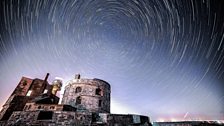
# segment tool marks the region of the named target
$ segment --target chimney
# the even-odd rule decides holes
[[[46,82],[49,76],[49,73],[47,73],[46,78],[45,76],[44,82]]]
[[[80,79],[80,74],[76,74],[75,77],[75,79]]]

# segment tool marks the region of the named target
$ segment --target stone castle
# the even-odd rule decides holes
[[[103,80],[97,79],[84,79],[80,77],[80,74],[77,74],[73,79],[69,81],[65,88],[61,104],[59,104],[59,97],[56,96],[57,92],[61,90],[62,84],[62,80],[56,78],[50,85],[47,80],[49,75],[48,73],[44,80],[38,79],[32,79],[23,77],[17,86],[4,105],[0,113],[0,126],[6,126],[4,125],[13,126],[63,126],[65,125],[70,126],[111,126],[149,126],[151,125],[149,117],[140,115],[128,114],[129,115],[121,114],[110,114],[110,98],[111,88],[109,83]]]

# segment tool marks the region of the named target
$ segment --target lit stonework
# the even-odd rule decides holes
[[[31,79],[23,77],[18,85],[12,94],[6,102],[3,107],[0,113],[0,126],[54,126],[100,126],[142,126],[151,126],[149,117],[140,115],[130,114],[126,115],[122,114],[110,114],[110,85],[105,81],[98,79],[81,79],[79,74],[75,76],[75,78],[69,81],[69,84],[65,88],[65,92],[62,100],[62,104],[58,104],[60,98],[55,95],[59,92],[63,83],[60,79],[54,80],[51,85],[47,81],[49,74],[47,74],[44,80],[38,79]]]
[[[109,83],[99,79],[81,79],[79,74],[75,76],[77,77],[69,81],[67,86],[65,87],[64,94],[62,100],[62,104],[67,104],[72,106],[78,108],[77,111],[81,111],[98,112],[110,113],[110,87]]]
[[[55,79],[52,83],[52,94],[56,95],[58,90],[59,91],[60,91],[62,86],[62,80],[58,79]]]

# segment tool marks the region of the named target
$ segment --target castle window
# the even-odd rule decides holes
[[[80,96],[76,98],[76,105],[82,104],[81,103],[81,97]]]
[[[46,88],[43,93],[44,93],[44,94],[48,92],[48,90]]]
[[[99,88],[97,88],[95,92],[96,95],[102,95],[102,90]]]
[[[50,106],[50,109],[55,109],[55,107],[54,106]]]
[[[27,85],[27,81],[25,79],[23,82],[23,86],[26,86]]]
[[[101,107],[102,105],[102,100],[99,100],[99,102],[98,106]]]
[[[52,111],[40,111],[39,115],[38,116],[37,120],[51,120],[52,119],[53,113]]]
[[[41,106],[38,106],[38,109],[41,109]]]
[[[26,95],[26,96],[30,96],[32,92],[32,90],[29,90],[27,94]]]
[[[25,105],[24,109],[25,111],[28,107],[29,106]]]
[[[102,120],[102,119],[99,115],[99,113],[92,113],[92,122],[101,122]]]
[[[28,107],[28,111],[31,107],[31,106],[30,104]]]
[[[81,87],[77,87],[75,91],[75,93],[77,93],[81,92],[82,88]]]

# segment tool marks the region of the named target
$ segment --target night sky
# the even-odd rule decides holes
[[[3,105],[18,83],[22,76],[43,79],[48,71],[50,74],[49,83],[56,77],[64,78],[64,83],[73,78],[76,73],[80,73],[83,78],[100,78],[110,83],[112,88],[112,113],[131,113],[147,115],[153,120],[184,120],[207,119],[224,119],[224,0],[211,0],[68,0],[0,0],[0,106]]]

